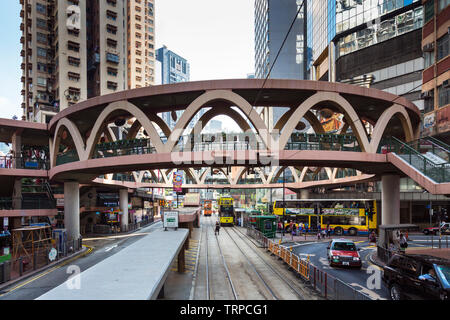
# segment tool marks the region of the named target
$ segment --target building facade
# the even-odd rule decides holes
[[[156,60],[160,62],[161,70],[161,84],[170,84],[182,82],[186,82],[190,80],[190,66],[187,60],[179,55],[170,50],[165,46],[163,46],[156,51]],[[162,117],[169,127],[172,129],[175,127],[176,120],[182,115],[182,111],[177,111],[174,113],[163,113]],[[191,123],[196,123],[203,113],[199,112],[195,117]]]
[[[97,0],[87,1],[88,5],[86,14],[88,21],[89,36],[87,42],[89,62],[88,75],[88,98],[111,93],[127,89],[126,84],[126,63],[127,59],[126,52],[126,27],[124,23],[126,15],[126,1],[122,0],[111,0],[103,1]]]
[[[23,0],[21,14],[22,23],[20,27],[22,32],[21,42],[22,46],[21,55],[23,60],[21,66],[23,73],[22,79],[23,113],[22,119],[27,121],[48,122],[55,113],[79,101],[87,98],[87,79],[86,75],[87,63],[86,32],[86,16],[81,13],[86,11],[86,6],[84,1]]]
[[[449,120],[450,112],[450,20],[450,0],[428,0],[423,2],[424,8],[424,23],[421,42],[424,55],[425,70],[423,72],[422,96],[425,101],[422,137],[431,135],[436,136],[447,143],[450,143],[450,124]]]
[[[128,76],[128,89],[146,87],[155,84],[155,25],[155,15],[154,0],[129,0],[127,13],[128,17],[127,21],[128,49],[128,62],[127,66]]]
[[[304,57],[306,46],[305,38],[306,20],[304,16],[306,6],[303,5],[287,37],[285,43],[284,41],[294,19],[303,1],[297,0],[255,0],[255,22],[254,26],[255,40],[255,78],[265,78],[268,76],[273,79],[306,79],[306,61]],[[287,108],[264,108],[264,120],[271,129],[281,117]],[[283,44],[283,49],[278,53]]]
[[[70,0],[61,1],[51,0],[21,0],[22,7],[21,14],[22,72],[23,120],[41,122],[49,122],[53,115],[71,105],[90,98],[123,90],[153,85],[155,81],[154,18],[154,0],[92,0],[88,1]]]

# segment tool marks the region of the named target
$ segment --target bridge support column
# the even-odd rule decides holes
[[[382,175],[382,189],[381,193],[382,203],[382,217],[381,224],[400,224],[400,177],[397,175]]]
[[[128,227],[128,189],[120,189],[119,194],[119,200],[120,210],[122,211],[121,220],[121,231],[127,231]]]
[[[79,239],[80,235],[80,207],[79,186],[79,182],[74,181],[70,182],[64,182],[64,222],[68,240],[75,240]]]

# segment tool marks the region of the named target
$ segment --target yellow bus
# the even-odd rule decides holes
[[[234,204],[234,201],[232,197],[228,196],[223,196],[225,197],[220,197],[218,202],[219,208],[219,221],[222,226],[227,226],[227,225],[231,226],[234,224],[234,220],[235,216],[233,202]]]
[[[333,233],[337,235],[366,235],[372,231],[377,229],[377,209],[376,200],[372,199],[297,199],[295,200],[275,200],[273,207],[273,211],[275,215],[282,217],[284,212],[284,226],[289,225],[289,221],[294,221],[298,227],[299,222],[304,225],[308,224],[308,231],[312,231],[317,232],[319,223],[322,230],[329,224]]]

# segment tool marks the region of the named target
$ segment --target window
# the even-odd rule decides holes
[[[450,104],[450,87],[445,87],[442,85],[438,87],[439,105],[439,107],[442,107],[446,105]]]
[[[116,34],[117,32],[117,27],[109,24],[107,24],[107,32],[112,34]]]
[[[450,0],[439,0],[438,7],[438,13],[440,12],[450,4]]]
[[[47,79],[41,77],[37,77],[37,85],[42,86],[47,86]]]
[[[68,50],[73,50],[71,51],[79,52],[80,46],[78,43],[70,41],[68,41]]]
[[[46,6],[42,4],[38,3],[36,3],[36,10],[37,12],[42,14],[46,14]]]
[[[426,23],[432,19],[434,15],[434,0],[431,0],[425,3],[424,18],[424,23]]]
[[[39,32],[37,32],[36,35],[36,39],[38,43],[47,44],[48,40],[47,42],[47,35]]]
[[[73,57],[69,56],[68,59],[68,61],[69,65],[79,67],[80,63],[80,59],[78,58]]]
[[[117,46],[117,41],[109,38],[107,40],[107,46],[111,48],[116,48]]]
[[[107,11],[106,13],[107,19],[111,20],[116,21],[117,15],[118,14],[112,11],[108,10]]]
[[[108,75],[113,76],[115,76],[116,77],[118,73],[118,70],[116,68],[108,67],[107,70]]]
[[[114,64],[119,64],[120,60],[118,55],[111,53],[107,53],[107,62],[116,63]]]
[[[107,3],[110,5],[115,7],[116,5],[116,1],[118,0],[107,0]]]
[[[78,82],[80,79],[80,74],[71,72],[68,72],[68,76],[69,80]]]
[[[434,90],[430,90],[427,95],[424,99],[424,113],[426,113],[434,110]]]
[[[438,61],[444,58],[449,55],[450,50],[450,46],[449,35],[448,33],[444,35],[444,36],[437,40],[437,61]]]
[[[37,18],[36,20],[36,24],[38,28],[46,29],[47,27],[47,21],[43,19]]]
[[[45,58],[47,55],[47,50],[45,48],[37,47],[37,54],[40,58],[41,57]]]
[[[434,51],[430,52],[424,52],[424,67],[425,69],[429,67],[434,64]]]
[[[118,85],[116,84],[118,83],[114,82],[108,81],[107,84],[107,88],[112,90],[116,90]]]

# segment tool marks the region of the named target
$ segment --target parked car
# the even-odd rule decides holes
[[[440,226],[437,226],[426,228],[423,229],[423,233],[426,235],[430,234],[437,235],[439,231],[440,227],[443,234],[449,234],[450,232],[450,223],[448,222],[442,222]]]
[[[414,255],[394,254],[384,268],[383,281],[389,289],[391,300],[398,300],[409,299],[420,300],[450,300],[450,261],[448,260],[427,255]]]
[[[330,266],[347,266],[361,268],[362,264],[358,249],[353,241],[344,239],[335,239],[331,240],[327,248],[327,256]]]

